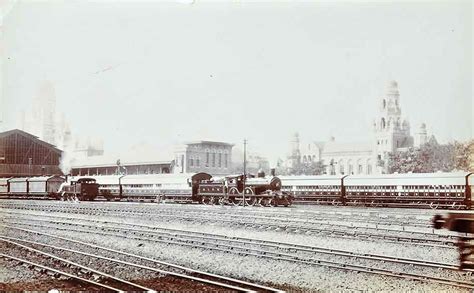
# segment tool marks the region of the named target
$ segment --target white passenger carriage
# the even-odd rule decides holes
[[[169,200],[189,202],[195,200],[193,197],[197,191],[196,183],[202,179],[207,179],[211,176],[202,172],[197,174],[159,174],[137,175],[116,175],[94,176],[87,176],[95,179],[99,186],[99,195],[108,200],[114,199],[117,200],[125,199],[130,200],[149,200],[154,201]],[[83,177],[75,177],[70,180],[77,180]]]
[[[302,175],[298,176],[279,176],[282,182],[282,191],[290,193],[293,195],[293,202],[302,204],[309,203],[331,204],[338,205],[343,203],[342,185],[342,181],[345,176],[344,175],[340,176],[337,175],[333,176],[313,176]]]
[[[473,180],[469,173],[411,173],[409,174],[391,174],[375,176],[348,176],[344,179],[345,197],[346,203],[350,205],[360,204],[369,205],[398,206],[429,206],[432,208],[471,208],[471,202]]]
[[[122,197],[133,198],[141,198],[172,199],[178,201],[191,201],[193,193],[192,192],[191,179],[194,174],[152,174],[148,175],[127,175],[121,178],[122,192]]]
[[[426,173],[392,174],[369,176],[357,176],[353,175],[339,176],[281,176],[282,182],[282,190],[293,194],[294,202],[305,203],[313,203],[373,206],[405,206],[438,208],[471,209],[474,183],[474,174],[459,172],[457,173]]]

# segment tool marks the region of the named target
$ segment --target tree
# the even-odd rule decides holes
[[[461,171],[468,171],[469,169],[470,148],[473,142],[463,143],[456,142],[447,144],[440,144],[432,137],[430,140],[419,148],[411,148],[406,151],[399,151],[389,154],[388,161],[388,167],[390,174],[395,172],[402,173],[412,172],[415,173],[430,173],[440,171],[444,172]]]
[[[303,163],[298,163],[297,165],[290,169],[289,175],[319,175],[324,174],[325,170],[325,166],[322,161],[315,161],[317,162]]]

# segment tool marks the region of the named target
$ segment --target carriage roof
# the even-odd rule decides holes
[[[466,177],[471,173],[457,172],[445,173],[439,172],[437,173],[419,173],[397,174],[389,174],[369,176],[360,176],[350,175],[344,179],[344,185],[348,186],[351,185],[392,185],[421,185],[425,186],[436,185],[466,185]]]
[[[183,184],[187,184],[195,174],[179,173],[181,174],[160,174],[138,175],[125,175],[121,180],[121,184],[178,184],[182,183]]]
[[[12,179],[9,177],[5,177],[7,178],[0,178],[0,185],[6,185],[8,183],[9,179]]]
[[[8,182],[27,182],[25,181],[32,182],[43,182],[52,180],[65,181],[65,179],[64,178],[57,175],[52,175],[54,176],[47,176],[29,177],[22,177],[12,178],[8,179]]]
[[[299,186],[323,185],[341,185],[341,179],[345,177],[345,175],[331,175],[333,176],[327,175],[299,175],[295,176],[278,176],[281,180],[283,186],[289,186],[287,185],[294,186],[292,185]]]

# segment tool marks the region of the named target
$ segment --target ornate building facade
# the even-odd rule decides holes
[[[380,98],[379,103],[378,112],[374,121],[372,131],[372,141],[353,143],[337,142],[333,136],[327,141],[314,141],[306,143],[302,143],[298,134],[294,134],[291,140],[291,149],[288,159],[287,164],[290,169],[298,163],[309,164],[312,162],[322,161],[326,168],[326,173],[334,175],[339,174],[365,174],[365,175],[386,173],[386,162],[389,153],[396,151],[403,151],[414,146],[418,147],[427,142],[427,136],[426,125],[423,123],[414,138],[411,134],[409,121],[403,119],[400,103],[400,95],[397,81],[390,81],[387,87],[385,94]]]

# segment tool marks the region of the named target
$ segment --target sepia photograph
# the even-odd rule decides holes
[[[0,0],[0,291],[5,292],[383,292],[474,292],[474,183],[473,2],[469,0],[315,0],[311,1],[235,0]]]

